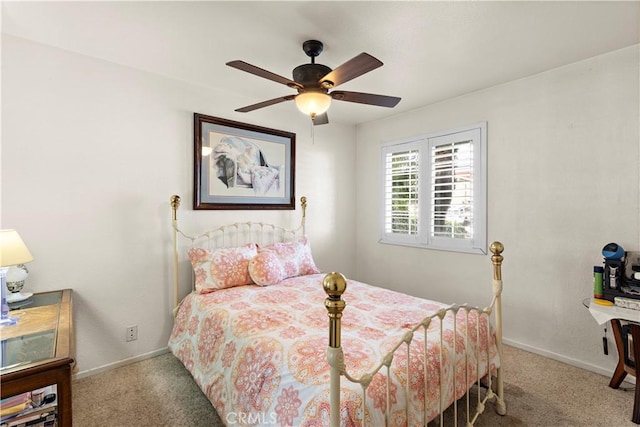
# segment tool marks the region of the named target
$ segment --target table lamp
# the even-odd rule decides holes
[[[19,235],[15,230],[8,229],[0,230],[0,277],[1,301],[0,326],[13,325],[18,321],[14,318],[9,317],[9,308],[6,297],[7,288],[6,285],[6,273],[10,266],[21,264],[32,261],[33,257]]]

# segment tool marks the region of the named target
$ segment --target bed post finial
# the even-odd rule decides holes
[[[341,321],[342,313],[346,305],[345,301],[340,296],[346,291],[347,283],[345,276],[337,272],[331,272],[326,275],[323,280],[323,287],[328,296],[325,301],[325,305],[330,319],[329,342],[329,346],[333,348],[339,348],[341,345]]]
[[[501,273],[501,268],[502,262],[504,258],[501,254],[504,250],[504,245],[500,242],[496,241],[490,244],[490,250],[493,254],[491,258],[493,263],[494,269],[494,280],[502,280]]]
[[[180,196],[176,195],[172,195],[170,199],[171,206],[172,210],[172,218],[174,221],[177,220],[177,209],[179,208],[181,200]]]

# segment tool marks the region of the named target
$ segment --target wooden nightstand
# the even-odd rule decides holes
[[[11,307],[10,316],[18,319],[17,324],[0,328],[1,348],[2,355],[0,372],[1,394],[2,399],[50,386],[57,385],[57,426],[72,426],[71,378],[75,354],[75,342],[73,326],[72,289],[34,294],[29,303],[15,309],[15,304]]]

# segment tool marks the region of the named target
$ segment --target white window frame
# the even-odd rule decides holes
[[[486,154],[487,136],[487,122],[477,124],[386,143],[382,144],[380,169],[381,173],[380,212],[379,227],[380,243],[470,253],[487,254],[487,158]],[[473,149],[472,174],[473,186],[472,195],[472,226],[473,234],[471,239],[436,236],[432,235],[431,228],[434,211],[431,198],[431,156],[432,150],[434,146],[470,141]],[[396,153],[419,149],[418,219],[418,230],[415,234],[395,233],[387,230],[387,175],[386,156],[391,153]]]

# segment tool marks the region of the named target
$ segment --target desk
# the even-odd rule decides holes
[[[3,399],[52,385],[57,385],[57,425],[64,427],[72,425],[71,378],[75,354],[75,345],[72,316],[72,290],[65,290],[35,294],[28,303],[10,311],[10,316],[18,318],[17,324],[0,328],[0,347],[1,351],[0,364],[0,381],[2,385],[0,396]]]
[[[628,373],[636,377],[636,383],[632,421],[637,424],[640,424],[640,384],[637,382],[640,381],[640,310],[636,310],[628,309],[616,306],[604,306],[596,304],[591,300],[589,307],[589,311],[597,322],[601,325],[609,321],[611,322],[619,358],[616,368],[610,382],[609,386],[614,389],[618,388]],[[625,364],[624,343],[621,328],[621,320],[630,322],[629,326],[633,340],[633,353],[635,356],[635,368]]]

